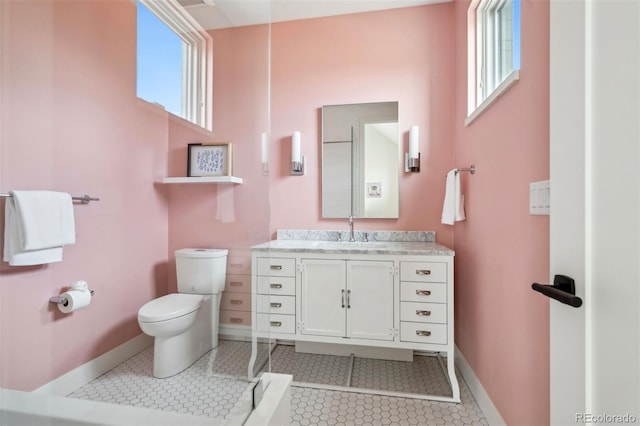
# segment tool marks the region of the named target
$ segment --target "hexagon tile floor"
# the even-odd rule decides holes
[[[271,371],[293,374],[295,383],[291,390],[291,425],[488,425],[464,381],[460,380],[462,402],[458,404],[419,399],[384,396],[372,394],[299,387],[303,384],[324,384],[405,392],[415,391],[446,396],[451,394],[447,378],[435,357],[416,356],[413,363],[355,358],[347,357],[296,353],[292,346],[279,345],[272,351]],[[218,348],[208,353],[181,374],[165,379],[157,379],[152,376],[153,348],[150,347],[88,384],[71,393],[69,397],[114,403],[224,419],[247,386],[246,370],[251,352],[251,344],[247,342],[221,341]],[[266,368],[268,344],[260,344],[255,369]]]

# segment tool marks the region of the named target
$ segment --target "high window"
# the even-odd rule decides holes
[[[210,130],[212,121],[211,108],[211,38],[183,8],[174,0],[140,0],[137,5],[137,96],[149,102],[159,104],[169,112]]]
[[[520,59],[520,0],[473,0],[468,10],[468,112],[467,125],[519,79]]]

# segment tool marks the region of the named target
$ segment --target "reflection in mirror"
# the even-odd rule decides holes
[[[322,218],[346,218],[351,215],[362,218],[399,218],[399,179],[398,160],[399,146],[398,123],[398,102],[375,103],[323,106],[322,111]]]

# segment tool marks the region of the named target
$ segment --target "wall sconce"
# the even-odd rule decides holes
[[[294,131],[292,136],[292,140],[291,151],[292,152],[291,159],[291,168],[290,175],[304,175],[304,158],[301,154],[301,135],[299,131]]]
[[[269,157],[270,153],[269,152],[268,135],[265,131],[261,135],[261,161],[264,174],[269,174]]]
[[[405,154],[405,172],[420,172],[420,163],[419,140],[419,127],[416,125],[412,125],[410,129],[409,136],[409,152]]]

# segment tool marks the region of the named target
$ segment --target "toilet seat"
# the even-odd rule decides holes
[[[198,310],[203,302],[203,295],[177,293],[173,293],[158,298],[151,301],[142,306],[138,313],[138,320],[144,322],[156,322],[165,321],[183,316]]]

